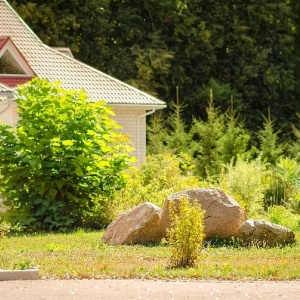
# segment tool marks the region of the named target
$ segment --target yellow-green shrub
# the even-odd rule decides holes
[[[272,206],[268,208],[267,215],[270,222],[287,227],[294,231],[299,231],[300,229],[300,218],[299,214],[295,214],[290,211],[290,210],[283,206]]]
[[[185,198],[181,198],[177,206],[174,201],[170,201],[170,211],[171,227],[167,230],[167,235],[171,252],[171,264],[176,267],[187,267],[194,266],[203,246],[204,232],[204,212],[196,200],[191,203]]]
[[[224,173],[220,177],[220,186],[226,193],[231,194],[240,205],[244,208],[247,213],[251,214],[263,209],[264,192],[266,191],[268,185],[265,179],[266,177],[266,168],[264,164],[258,159],[250,161],[245,160],[239,157],[235,164],[231,163],[227,165]]]
[[[132,208],[141,203],[148,201],[162,208],[167,195],[186,189],[207,186],[208,183],[199,181],[196,177],[191,174],[191,167],[194,167],[189,162],[187,156],[182,154],[179,156],[171,154],[159,154],[157,155],[151,155],[147,157],[147,162],[139,168],[132,168],[129,173],[130,177],[125,188],[118,192],[116,194],[112,201],[111,209],[113,217],[122,212]]]
[[[269,188],[266,194],[266,201],[267,205],[283,205],[292,209],[299,212],[300,210],[300,164],[295,160],[288,158],[284,157],[280,157],[274,166],[270,170],[268,178],[269,182]]]

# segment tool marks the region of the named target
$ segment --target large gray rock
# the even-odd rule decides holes
[[[241,243],[246,245],[267,246],[273,246],[291,244],[295,242],[295,234],[288,228],[275,224],[266,221],[252,220],[247,220],[239,229],[238,237]]]
[[[246,215],[238,203],[231,197],[225,194],[222,190],[210,188],[200,188],[196,189],[185,190],[174,194],[169,195],[165,201],[161,221],[162,230],[165,237],[167,229],[170,227],[171,222],[169,215],[169,203],[172,201],[178,202],[181,197],[185,197],[191,201],[197,200],[198,203],[201,204],[203,210],[205,210],[204,221],[204,227],[205,239],[210,239],[216,236],[226,239],[229,239],[234,236],[237,237],[239,228],[246,221]]]
[[[151,203],[145,202],[126,212],[117,217],[107,228],[102,238],[104,242],[110,245],[135,244],[140,244],[152,242],[160,242],[162,238],[162,234],[160,225],[161,217],[162,210],[158,207]]]

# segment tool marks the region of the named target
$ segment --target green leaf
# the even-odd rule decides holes
[[[52,198],[56,198],[55,197],[57,193],[57,190],[55,188],[51,188],[50,190],[49,188],[49,193]]]
[[[29,134],[31,135],[35,135],[39,133],[39,131],[32,127],[29,129]]]
[[[45,148],[45,145],[40,142],[41,143],[37,144],[37,146],[35,148],[35,152],[38,153],[42,152]]]
[[[56,180],[54,181],[57,186],[58,189],[61,189],[65,182],[64,180],[60,179],[61,180]]]
[[[84,174],[81,167],[77,166],[76,165],[75,171],[74,171],[76,175],[77,175],[81,177],[85,176],[84,175]]]

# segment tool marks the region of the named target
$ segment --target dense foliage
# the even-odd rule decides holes
[[[289,145],[280,142],[278,136],[279,132],[274,130],[274,122],[269,111],[268,116],[260,116],[264,121],[262,126],[257,133],[259,143],[254,143],[251,132],[246,130],[235,111],[231,108],[224,114],[214,106],[212,94],[206,110],[207,114],[206,121],[194,119],[190,130],[181,130],[187,127],[181,117],[181,105],[175,105],[173,111],[167,119],[162,118],[160,114],[153,115],[150,121],[148,135],[148,149],[151,154],[158,154],[163,157],[162,152],[165,157],[171,153],[179,160],[183,157],[189,158],[187,163],[194,168],[190,170],[189,176],[193,173],[199,180],[198,186],[210,185],[221,188],[227,193],[233,195],[250,216],[272,205],[282,205],[300,213],[300,176],[299,145],[299,131],[294,130],[295,140]]]
[[[68,46],[77,58],[107,73],[158,96],[170,104],[176,97],[176,86],[179,87],[180,100],[188,105],[183,109],[183,118],[191,125],[193,117],[204,118],[206,103],[209,96],[209,90],[213,89],[216,104],[223,112],[227,110],[233,95],[234,107],[245,121],[246,128],[255,131],[263,122],[261,114],[267,115],[268,107],[276,120],[275,131],[282,128],[282,134],[290,135],[291,125],[297,122],[296,112],[300,111],[300,12],[298,0],[256,0],[252,1],[224,0],[156,0],[152,1],[112,0],[72,0],[68,1],[56,0],[9,0],[12,5],[42,40],[50,46]]]
[[[194,167],[191,162],[191,157],[182,153],[177,155],[171,154],[148,155],[147,162],[139,168],[133,167],[128,171],[129,178],[127,182],[126,187],[117,192],[113,198],[110,208],[110,213],[112,219],[121,213],[134,207],[144,202],[148,201],[160,207],[163,207],[165,199],[168,195],[184,189],[192,188],[196,188],[200,186],[206,186],[207,182],[200,182],[198,178],[191,174],[191,172]]]
[[[63,230],[70,227],[83,226],[93,218],[97,219],[98,224],[102,222],[106,211],[107,202],[115,192],[124,186],[125,178],[123,171],[128,165],[129,160],[128,155],[129,148],[124,137],[115,131],[116,123],[109,117],[112,112],[103,101],[90,103],[84,91],[64,90],[58,82],[53,84],[46,80],[34,79],[32,82],[18,88],[17,101],[20,118],[14,131],[7,125],[0,125],[0,149],[1,193],[6,199],[5,203],[9,208],[7,214],[11,216],[11,221],[27,228],[38,230],[44,229]]]

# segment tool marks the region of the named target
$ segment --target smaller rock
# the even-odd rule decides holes
[[[267,246],[272,247],[279,245],[284,245],[291,244],[295,242],[295,234],[288,228],[275,224],[266,221],[252,220],[247,220],[240,228],[238,233],[238,237],[241,243],[245,245]]]
[[[151,203],[145,202],[126,212],[117,217],[107,228],[102,238],[104,242],[110,245],[135,244],[140,244],[154,242],[160,242],[163,236],[162,235],[160,224],[162,210],[158,207]]]

